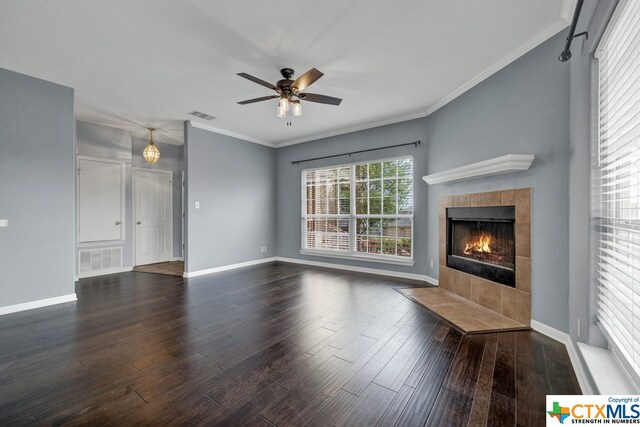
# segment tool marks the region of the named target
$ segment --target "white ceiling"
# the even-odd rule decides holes
[[[246,0],[224,1],[128,0],[3,0],[0,4],[0,67],[16,71],[75,88],[77,118],[130,130],[146,138],[148,125],[159,128],[157,141],[182,144],[182,123],[194,109],[216,116],[212,122],[201,122],[213,130],[269,145],[284,145],[427,115],[567,26],[576,0],[386,0],[272,1]],[[294,118],[291,128],[275,116],[276,100],[242,106],[237,101],[273,94],[270,90],[235,75],[241,71],[275,83],[283,66],[296,69],[296,77],[314,66],[326,74],[307,91],[344,98],[340,107],[303,102],[303,117]]]

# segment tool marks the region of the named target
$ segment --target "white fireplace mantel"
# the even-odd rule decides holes
[[[440,184],[483,177],[519,171],[528,170],[535,157],[533,154],[508,154],[502,156],[471,164],[428,175],[424,176],[423,179],[428,185]]]

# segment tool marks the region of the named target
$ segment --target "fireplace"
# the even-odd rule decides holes
[[[446,263],[447,267],[487,279],[511,287],[515,287],[515,206],[491,206],[489,207],[473,207],[447,208],[446,237]]]

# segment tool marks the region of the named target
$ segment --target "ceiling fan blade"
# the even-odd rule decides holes
[[[279,93],[282,91],[274,85],[270,83],[246,73],[237,73],[237,75],[247,79],[254,82],[258,84],[274,90],[278,92]]]
[[[281,95],[273,95],[269,96],[266,96],[247,100],[238,102],[238,104],[244,105],[268,100],[281,97],[279,96]]]
[[[302,91],[323,76],[324,74],[318,70],[313,68],[308,71],[299,77],[291,84],[291,88],[297,89],[297,91]]]
[[[302,93],[297,96],[301,99],[305,101],[334,105],[340,105],[342,99],[319,94],[309,93]]]

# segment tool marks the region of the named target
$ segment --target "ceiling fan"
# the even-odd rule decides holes
[[[343,99],[312,93],[301,93],[325,74],[314,68],[313,68],[302,75],[294,81],[292,78],[294,74],[294,70],[290,68],[284,68],[280,70],[283,79],[279,80],[275,85],[246,73],[238,73],[237,75],[261,85],[274,90],[278,94],[256,98],[238,102],[238,104],[244,105],[279,98],[277,110],[277,117],[280,118],[288,117],[287,126],[291,125],[291,115],[296,116],[302,116],[302,111],[300,100],[332,105],[339,105]]]

